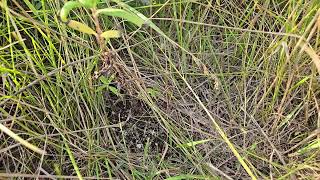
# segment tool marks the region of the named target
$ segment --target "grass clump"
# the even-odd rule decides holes
[[[263,1],[187,1],[183,0],[165,1],[97,1],[96,7],[100,9],[109,8],[106,16],[95,16],[101,11],[92,7],[69,9],[66,18],[60,17],[61,8],[68,2],[56,0],[47,1],[39,0],[10,1],[2,0],[0,4],[1,9],[0,34],[0,115],[1,119],[0,162],[0,177],[41,178],[128,179],[314,179],[319,176],[319,130],[320,126],[319,85],[319,4],[316,0],[304,1],[267,0]],[[109,16],[113,9],[119,9],[138,17],[146,26],[136,25],[121,15]],[[85,34],[79,23],[91,29],[94,33]]]

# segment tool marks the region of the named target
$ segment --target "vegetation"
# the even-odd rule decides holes
[[[320,4],[318,0],[229,0],[154,0],[150,1],[92,0],[67,1],[63,0],[0,0],[1,15],[0,30],[0,178],[13,178],[146,179],[315,179],[320,176],[320,61],[319,57],[320,35]]]

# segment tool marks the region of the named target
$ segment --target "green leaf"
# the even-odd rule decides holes
[[[116,88],[112,86],[109,86],[108,89],[114,94],[118,96],[120,95],[119,90]]]
[[[98,87],[96,91],[96,92],[100,92],[107,88],[109,88],[109,86],[107,85],[102,85]]]
[[[35,3],[32,3],[28,0],[24,0],[24,2],[32,12],[36,15],[38,15],[38,11],[34,5],[33,4]]]
[[[280,124],[281,125],[277,126],[278,129],[283,127],[285,124],[289,123],[291,119],[292,119],[299,113],[302,108],[303,102],[302,102],[291,112],[290,112]]]
[[[66,3],[65,3],[60,12],[60,17],[62,22],[67,22],[68,20],[68,16],[71,10],[75,8],[81,7],[84,6],[80,3],[76,1],[70,1]]]
[[[103,9],[97,10],[96,15],[104,14],[109,16],[122,18],[130,22],[135,24],[140,27],[144,24],[144,20],[138,16],[133,13],[120,9],[110,8],[107,8]]]
[[[98,0],[79,0],[79,1],[84,7],[88,8],[92,8],[96,7],[97,1]]]
[[[20,72],[14,69],[9,69],[1,65],[0,66],[0,70],[1,74],[7,73],[18,74],[22,74]]]
[[[65,137],[63,136],[62,135],[64,143],[66,147],[66,150],[68,154],[74,169],[76,172],[78,179],[83,180],[83,178],[80,172],[80,170],[75,159],[73,154],[70,148],[69,147],[69,146]]]
[[[109,84],[108,82],[109,85],[115,78],[115,74],[112,74],[108,79]]]
[[[110,82],[110,78],[106,78],[105,76],[101,76],[99,79],[103,84],[108,85],[109,85],[111,81]]]
[[[310,76],[308,76],[304,78],[297,83],[292,87],[290,88],[289,92],[290,92],[295,89],[299,87],[299,86],[303,84],[308,80],[310,79]]]
[[[107,85],[108,85],[114,80],[115,76],[114,74],[109,77],[108,78],[104,76],[101,76],[99,79],[101,82]]]
[[[15,97],[11,96],[6,96],[2,95],[1,97],[0,95],[0,101],[4,99],[13,99]]]
[[[159,91],[155,88],[147,88],[148,95],[149,93],[150,95],[150,96],[155,98],[156,97],[159,95]]]

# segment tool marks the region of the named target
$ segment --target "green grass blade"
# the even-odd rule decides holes
[[[81,174],[78,166],[76,162],[72,152],[71,149],[70,149],[68,144],[65,138],[66,137],[63,137],[65,146],[66,146],[66,150],[68,154],[70,159],[75,171],[76,171],[77,177],[81,180],[83,180],[83,178]]]
[[[186,147],[193,147],[197,145],[205,143],[211,141],[211,139],[207,139],[203,140],[195,141],[183,144],[179,145],[181,146]]]

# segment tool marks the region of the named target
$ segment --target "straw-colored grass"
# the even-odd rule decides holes
[[[123,15],[94,17],[96,11],[84,8],[74,9],[68,17],[75,22],[87,25],[94,33],[86,34],[73,29],[61,20],[59,13],[66,1],[54,0],[1,0],[0,38],[0,178],[124,179],[316,179],[320,173],[319,151],[320,108],[319,11],[320,5],[317,0],[303,1],[284,0],[246,1],[181,0],[127,1],[103,1],[98,4],[99,8],[119,8],[135,14],[147,24],[141,26],[122,20]],[[119,39],[113,39],[106,33],[107,41],[97,41],[97,22],[100,30],[107,30]]]

